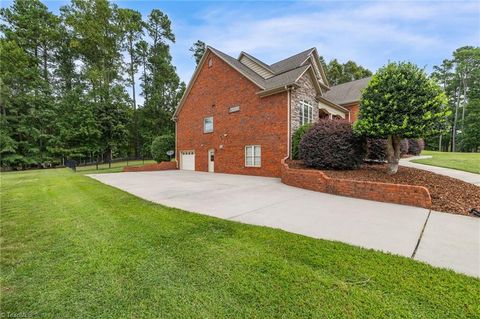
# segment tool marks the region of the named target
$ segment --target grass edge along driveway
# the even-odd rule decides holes
[[[479,317],[480,309],[477,299],[480,280],[401,257],[355,247],[342,243],[314,239],[273,229],[236,223],[154,204],[65,169],[53,170],[19,172],[2,174],[1,259],[1,311],[5,314],[29,314],[33,317],[60,317],[67,318],[198,317],[205,318],[246,317],[379,318],[383,317],[422,318]]]
[[[471,153],[449,152],[423,151],[420,155],[427,155],[432,156],[432,158],[412,160],[413,163],[423,164],[428,165],[454,169],[473,173],[480,174],[480,153]]]

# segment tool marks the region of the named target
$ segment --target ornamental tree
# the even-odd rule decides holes
[[[354,124],[355,131],[368,137],[381,138],[387,138],[387,145],[388,175],[397,173],[400,154],[400,143],[403,138],[418,138],[440,133],[446,129],[446,119],[449,114],[446,97],[443,91],[433,80],[429,79],[424,71],[414,64],[407,62],[391,63],[379,69],[363,92],[360,104],[359,120]]]

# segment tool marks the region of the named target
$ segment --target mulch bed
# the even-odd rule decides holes
[[[345,171],[324,170],[323,172],[329,177],[334,178],[349,179],[363,181],[372,181],[399,184],[417,185],[426,187],[430,193],[432,201],[432,210],[464,215],[471,215],[470,211],[473,207],[480,211],[480,187],[460,180],[423,170],[400,166],[396,175],[386,175],[387,164],[366,164],[357,170]],[[291,168],[307,169],[300,161],[291,161],[288,163]]]

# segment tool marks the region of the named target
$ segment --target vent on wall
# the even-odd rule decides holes
[[[233,113],[238,112],[240,111],[240,107],[239,105],[236,105],[229,107],[229,113]]]

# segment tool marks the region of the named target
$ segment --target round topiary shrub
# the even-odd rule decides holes
[[[376,161],[382,161],[380,162],[386,161],[387,157],[387,141],[386,139],[376,138],[367,138],[366,143],[367,148],[366,151],[367,152],[366,157],[367,160]]]
[[[151,147],[151,151],[152,157],[156,162],[167,161],[171,160],[167,154],[167,151],[174,150],[175,146],[175,136],[172,134],[166,134],[155,138],[152,143]]]
[[[301,140],[304,135],[312,126],[313,125],[309,123],[301,126],[296,130],[292,137],[292,159],[297,160],[299,159],[299,145]]]
[[[354,169],[358,167],[362,164],[365,153],[365,140],[363,137],[353,134],[352,125],[346,121],[340,120],[321,120],[313,125],[311,129],[303,135],[299,147],[299,157],[303,160],[305,165],[313,168],[324,169],[334,169],[341,170]]]
[[[424,148],[424,143],[423,139],[409,139],[408,142],[408,154],[414,155],[416,156],[420,155],[421,152]]]

